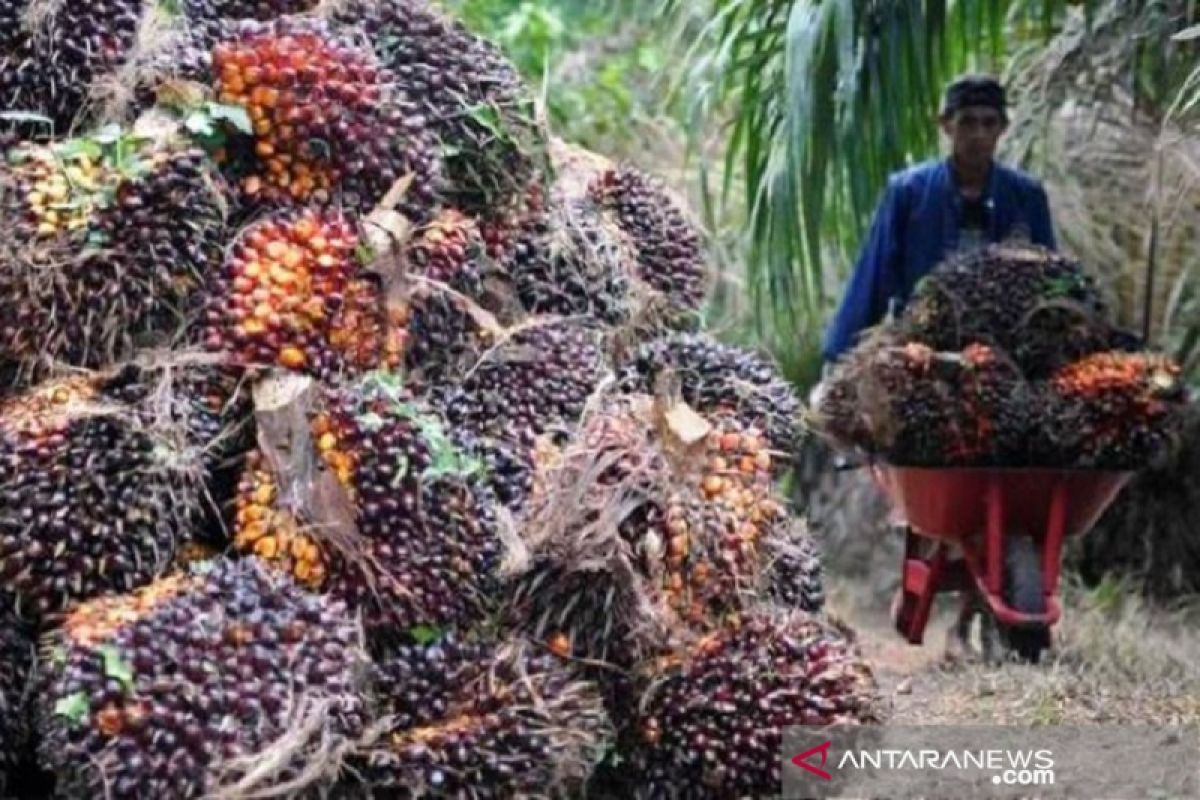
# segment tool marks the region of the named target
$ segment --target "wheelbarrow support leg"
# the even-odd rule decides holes
[[[920,538],[909,528],[906,532],[905,557],[902,574],[901,601],[894,621],[897,629],[911,644],[922,645],[924,630],[928,622],[934,597],[937,593],[949,560],[949,545],[938,544],[932,558],[926,559],[919,554]]]

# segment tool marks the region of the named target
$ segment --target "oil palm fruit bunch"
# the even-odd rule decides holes
[[[585,322],[535,318],[518,326],[495,345],[482,353],[459,383],[430,394],[452,428],[461,429],[474,435],[512,442],[527,449],[535,445],[537,437],[549,433],[569,433],[579,422],[587,401],[607,373],[603,331]]]
[[[1112,333],[1106,319],[1106,307],[1094,282],[1079,262],[1039,246],[1000,244],[950,258],[919,283],[899,322],[904,340],[919,342],[941,351],[958,351],[974,341],[994,346],[1012,355],[1028,378],[1040,378],[1068,361],[1106,347]]]
[[[238,493],[234,545],[292,574],[301,584],[336,596],[362,611],[373,646],[404,638],[416,626],[468,625],[482,617],[494,598],[502,548],[491,494],[487,491],[477,463],[454,445],[437,416],[409,396],[391,377],[373,373],[360,381],[326,389],[309,425],[311,446],[320,468],[332,476],[348,498],[353,535],[337,536],[312,515],[323,510],[284,501],[283,481],[263,454],[251,455]]]
[[[671,634],[670,617],[656,606],[654,581],[644,574],[637,532],[644,531],[651,517],[662,518],[663,487],[671,484],[669,465],[656,443],[646,404],[625,399],[588,417],[574,439],[545,457],[535,479],[522,533],[529,552],[529,564],[511,580],[505,611],[507,621],[560,654],[630,668]],[[646,558],[663,555],[661,535],[645,544]]]
[[[208,293],[205,342],[208,351],[230,354],[236,363],[248,366],[277,366],[322,378],[400,365],[403,345],[396,329],[390,326],[379,279],[368,272],[360,259],[363,243],[354,219],[339,211],[304,209],[280,212],[246,228],[229,252]]]
[[[692,798],[773,796],[780,786],[780,752],[784,730],[790,726],[877,723],[876,681],[847,630],[804,613],[764,610],[745,616],[671,654],[648,663],[641,672],[645,688],[623,736],[622,753],[634,796]]]
[[[1146,596],[1156,601],[1173,600],[1196,594],[1200,589],[1200,544],[1194,534],[1194,521],[1200,513],[1200,487],[1194,477],[1200,473],[1200,403],[1193,401],[1182,413],[1178,436],[1179,446],[1161,463],[1155,463],[1142,470],[1120,494],[1089,534],[1075,542],[1075,550],[1067,553],[1078,572],[1089,585],[1099,583],[1109,574],[1126,579]],[[1141,535],[1131,536],[1129,531],[1139,531]]]
[[[680,314],[697,311],[706,297],[708,280],[704,247],[699,232],[687,218],[682,208],[667,192],[657,180],[633,168],[623,167],[609,170],[599,175],[591,185],[589,195],[632,241],[638,260],[637,277],[665,300],[664,318],[669,321]]]
[[[1038,438],[1049,446],[1048,452],[1038,454],[1044,459],[1073,466],[1119,469],[1137,469],[1169,457],[1177,438],[1187,400],[1178,365],[1165,356],[1146,353],[1105,352],[1092,355],[1060,369],[1047,384],[1042,417],[1046,435]]]
[[[771,447],[785,454],[793,452],[798,445],[799,402],[790,385],[771,362],[750,351],[724,344],[703,333],[676,333],[644,344],[625,361],[618,374],[618,385],[624,391],[650,393],[657,391],[660,376],[670,372],[677,378],[681,399],[703,414],[729,409],[765,431]]]
[[[239,796],[285,783],[293,793],[329,784],[339,768],[337,747],[362,734],[365,725],[364,678],[368,663],[360,644],[362,628],[342,604],[298,589],[289,579],[248,560],[237,562],[222,559],[198,565],[190,572],[173,574],[130,594],[99,598],[74,608],[61,627],[45,641],[45,671],[39,693],[40,762],[56,776],[61,797],[194,798],[226,791]]]
[[[545,135],[536,117],[535,100],[517,72],[494,45],[470,33],[460,22],[450,19],[425,0],[341,0],[330,5],[333,19],[367,30],[379,61],[390,70],[402,91],[412,99],[440,143],[447,177],[447,198],[450,204],[473,216],[504,219],[521,210],[531,186],[537,185],[545,168]]]
[[[88,3],[5,0],[0,19],[5,25],[0,56],[0,107],[40,115],[50,119],[58,133],[70,131],[89,122],[103,96],[105,81],[116,81],[115,72],[125,64],[136,42],[143,15],[150,4],[140,0],[108,0]],[[45,128],[17,123],[17,130],[44,135]]]
[[[556,199],[542,211],[530,215],[518,229],[505,262],[522,306],[531,313],[594,317],[610,326],[627,322],[633,310],[632,288],[637,276],[637,252],[629,236],[600,210],[590,198]]]
[[[485,798],[574,796],[589,776],[600,753],[612,738],[610,725],[597,689],[574,675],[559,659],[518,640],[494,645],[473,645],[450,639],[423,647],[403,650],[382,662],[381,697],[391,723],[368,748],[354,756],[351,766],[359,777],[346,780],[346,797],[359,797],[371,788],[393,797],[462,797]]]
[[[762,588],[755,593],[783,608],[797,609],[811,613],[818,613],[825,607],[824,572],[821,550],[802,518],[795,518],[786,523],[771,526],[763,540],[762,548],[766,554],[766,565],[763,571]]]
[[[455,209],[444,209],[428,224],[418,229],[405,248],[405,296],[392,311],[393,324],[403,330],[405,365],[410,383],[435,383],[445,377],[463,374],[494,332],[493,311],[502,311],[503,298],[495,298],[495,273],[486,258],[485,247],[477,222]]]
[[[0,350],[6,359],[28,361],[43,357],[77,366],[99,367],[130,356],[136,347],[171,343],[184,321],[198,313],[200,289],[212,264],[219,261],[225,231],[222,204],[203,152],[180,144],[170,133],[148,139],[135,132],[107,128],[95,134],[46,146],[32,145],[14,148],[0,171],[0,213],[10,241],[0,257]]]
[[[102,381],[86,376],[43,384],[4,402],[0,409],[0,476],[5,512],[0,518],[0,570],[5,592],[23,616],[45,621],[72,601],[86,599],[109,591],[127,591],[153,580],[169,567],[179,545],[193,536],[203,504],[203,464],[197,451],[188,444],[186,427],[168,415],[156,415],[151,407],[127,405],[104,395]]]
[[[16,771],[24,758],[29,741],[29,716],[26,699],[35,650],[34,639],[22,622],[6,609],[0,612],[0,792],[12,791]]]
[[[220,103],[244,108],[253,131],[253,151],[245,157],[236,147],[227,147],[222,155],[232,171],[242,173],[240,189],[250,204],[283,205],[335,202],[364,212],[374,207],[403,176],[409,183],[397,208],[414,220],[424,219],[437,203],[438,166],[435,149],[422,117],[396,89],[396,77],[381,67],[371,50],[347,30],[335,34],[325,22],[311,18],[286,18],[270,22],[244,22],[216,44],[212,52],[213,89]]]
[[[1017,368],[988,345],[971,344],[960,353],[939,353],[915,341],[901,346],[883,345],[854,355],[835,371],[831,392],[822,402],[818,422],[832,437],[900,464],[936,466],[993,464],[1003,460],[1028,463],[1026,449],[1031,396]]]
[[[183,9],[190,21],[197,22],[213,19],[243,20],[248,19],[266,21],[293,14],[299,14],[313,10],[318,4],[319,0],[185,0]]]

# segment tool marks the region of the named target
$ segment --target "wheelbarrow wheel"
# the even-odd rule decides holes
[[[1011,535],[1007,537],[1004,596],[1009,606],[1023,613],[1044,613],[1046,609],[1039,558],[1034,542],[1029,536]],[[1037,664],[1042,653],[1050,644],[1050,629],[1046,624],[1030,625],[999,625],[999,633],[1006,647],[1026,662]]]

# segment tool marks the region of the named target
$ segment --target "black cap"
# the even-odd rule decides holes
[[[1004,88],[994,77],[987,75],[965,75],[954,80],[948,87],[945,93],[941,114],[944,116],[952,114],[960,109],[971,106],[984,106],[994,108],[1006,118],[1006,96]]]

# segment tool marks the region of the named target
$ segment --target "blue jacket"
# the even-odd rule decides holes
[[[892,175],[838,310],[825,335],[822,350],[824,361],[831,362],[853,346],[859,332],[882,321],[894,299],[897,310],[904,306],[918,280],[957,249],[962,203],[947,160],[939,159],[919,164]],[[1022,234],[1030,242],[1052,248],[1056,247],[1046,194],[1038,181],[1018,170],[993,162],[983,197],[991,213],[989,241],[998,242],[1014,234]]]

